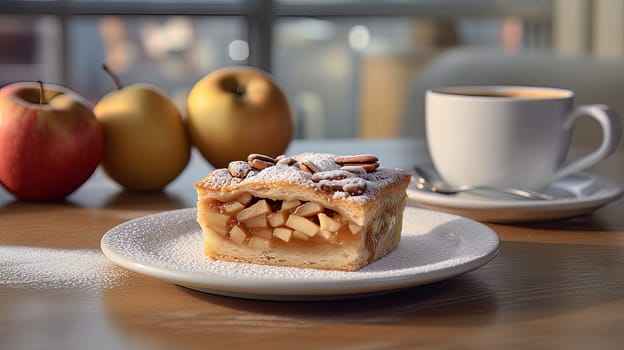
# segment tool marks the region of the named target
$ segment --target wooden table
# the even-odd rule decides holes
[[[589,215],[569,220],[521,225],[489,225],[502,239],[502,251],[493,261],[477,270],[440,282],[381,296],[353,300],[320,302],[277,302],[246,300],[202,294],[108,264],[106,279],[100,282],[97,275],[107,261],[99,251],[100,238],[109,229],[129,219],[166,210],[194,206],[196,200],[192,184],[207,173],[211,168],[196,153],[184,173],[161,194],[125,193],[99,172],[63,203],[33,203],[17,201],[4,191],[0,194],[0,349],[153,349],[228,348],[281,349],[302,348],[351,349],[406,348],[461,349],[466,348],[621,349],[624,345],[624,201],[620,199]],[[343,153],[374,153],[380,156],[384,166],[408,166],[425,158],[423,141],[399,140],[373,141],[296,141],[287,153],[297,153],[304,150]],[[624,154],[618,153],[591,171],[624,182]],[[22,253],[17,262],[9,261],[8,254]],[[69,269],[69,281],[55,274]],[[28,273],[46,278],[37,283]]]

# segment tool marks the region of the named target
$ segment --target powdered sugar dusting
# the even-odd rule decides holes
[[[80,289],[99,290],[103,288],[110,288],[121,285],[129,272],[113,264],[98,250],[78,249],[60,249],[18,246],[0,246],[0,268],[1,274],[0,285],[12,287],[19,287],[39,289],[69,289],[76,288]]]
[[[321,171],[329,171],[338,169],[342,167],[335,162],[336,155],[324,153],[308,153],[304,153],[291,157],[300,162],[307,161],[311,162],[317,166]]]
[[[198,183],[202,186],[216,190],[227,191],[230,185],[243,186],[247,184],[273,184],[286,183],[313,188],[321,186],[314,179],[321,174],[330,177],[348,172],[341,169],[342,165],[335,163],[336,155],[324,153],[303,153],[291,157],[300,163],[310,162],[321,171],[313,175],[295,166],[278,163],[261,170],[255,170],[251,172],[243,179],[233,176],[231,172],[226,169],[218,169],[214,171]],[[409,174],[402,169],[379,168],[374,171],[349,172],[349,177],[353,180],[346,180],[348,184],[357,183],[364,184],[363,190],[353,190],[351,184],[345,188],[324,187],[323,191],[332,193],[333,198],[364,202],[377,199],[382,188],[399,181],[409,178]],[[237,162],[233,162],[231,170],[237,170]],[[351,166],[347,168],[355,168]]]
[[[283,292],[304,283],[310,288],[323,289],[342,282],[377,283],[381,280],[395,283],[405,278],[413,283],[438,279],[444,274],[463,272],[487,262],[497,250],[499,242],[495,234],[481,224],[455,216],[408,207],[404,213],[403,236],[398,248],[385,257],[355,272],[332,271],[268,266],[253,264],[213,261],[204,256],[201,229],[195,221],[196,209],[187,209],[163,213],[134,220],[118,226],[105,235],[102,245],[106,254],[118,263],[129,268],[135,268],[136,262],[149,267],[149,273],[160,275],[164,273],[171,279],[171,274],[178,274],[183,281],[192,280],[194,285],[203,284],[209,286],[238,285],[252,285],[256,288],[275,289]]]

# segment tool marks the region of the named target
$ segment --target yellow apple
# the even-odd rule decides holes
[[[293,126],[287,98],[271,76],[261,70],[249,67],[237,66],[224,68],[211,72],[196,83],[190,92],[187,102],[187,128],[191,141],[207,161],[217,168],[225,167],[230,161],[245,159],[249,153],[258,153],[274,156],[282,154],[292,138]]]
[[[161,190],[181,173],[189,162],[191,146],[187,136],[182,116],[171,100],[156,87],[148,84],[136,84],[122,88],[114,75],[113,77],[119,89],[104,96],[95,106],[94,112],[104,131],[104,154],[101,164],[104,171],[115,181],[128,190],[145,191],[156,191]]]

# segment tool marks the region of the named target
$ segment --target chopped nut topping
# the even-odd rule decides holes
[[[353,179],[349,179],[339,180],[342,184],[343,188],[343,190],[351,195],[359,195],[363,194],[366,190],[367,186],[366,182],[363,179],[359,178],[355,178]]]
[[[260,154],[250,154],[249,156],[248,154],[247,162],[251,168],[258,170],[261,170],[271,166],[275,165],[276,161],[276,160],[269,156],[264,155]]]
[[[363,167],[359,166],[343,166],[342,165],[341,170],[350,172],[357,175],[364,175],[366,174],[366,170]]]
[[[251,168],[258,170],[262,170],[269,167],[275,165],[272,163],[268,162],[259,159],[255,159],[248,161],[248,165],[249,164]]]
[[[275,164],[277,160],[269,156],[261,154],[249,154],[247,160],[249,161],[256,160],[260,160],[265,162]]]
[[[341,180],[346,178],[353,177],[357,176],[357,175],[351,172],[342,170],[332,170],[328,171],[318,172],[312,175],[311,179],[316,182],[318,182],[322,180]]]
[[[285,155],[281,155],[276,158],[277,162],[276,164],[291,166],[296,164],[297,162],[294,158],[283,156]]]
[[[245,178],[252,169],[252,168],[247,162],[241,161],[233,161],[228,164],[228,172],[234,177],[240,178],[241,179]]]
[[[372,171],[376,170],[379,166],[378,159],[376,156],[369,154],[362,154],[364,155],[343,156],[339,156],[335,158],[335,162],[341,165],[350,167],[357,166],[361,167],[367,171]]]
[[[319,187],[323,190],[328,192],[333,191],[343,191],[348,193],[351,195],[361,195],[366,191],[367,185],[365,180],[361,178],[347,178],[340,180],[323,180],[319,181]]]
[[[309,161],[304,161],[300,163],[299,164],[299,168],[303,171],[305,171],[313,174],[321,171],[320,170],[314,163],[313,163]]]
[[[373,171],[377,169],[380,166],[379,163],[375,162],[373,163],[344,163],[344,166],[350,166],[348,167],[356,166],[360,167],[366,170],[367,171]]]
[[[228,171],[232,176],[243,179],[255,175],[257,172],[277,164],[291,166],[295,166],[301,170],[312,174],[311,179],[324,191],[341,191],[351,195],[362,195],[366,191],[367,187],[365,182],[359,182],[339,183],[334,181],[344,180],[350,178],[360,177],[369,172],[375,171],[380,165],[376,156],[369,154],[346,156],[338,156],[334,158],[335,163],[342,167],[339,169],[323,170],[320,166],[309,160],[298,161],[294,158],[281,155],[275,158],[261,154],[249,154],[247,158],[247,163],[241,161],[231,162],[228,167]]]
[[[378,162],[378,158],[375,156],[371,154],[363,154],[361,155],[339,156],[335,158],[335,162],[338,164],[360,164],[373,163]]]

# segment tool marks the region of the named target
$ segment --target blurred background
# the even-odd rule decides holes
[[[94,102],[113,89],[113,83],[100,67],[105,61],[127,85],[137,82],[150,82],[165,90],[183,109],[186,95],[196,81],[218,67],[243,64],[253,65],[271,72],[287,94],[296,120],[298,138],[364,137],[373,138],[422,134],[422,87],[447,83],[512,83],[531,83],[584,89],[584,76],[574,79],[576,72],[596,76],[583,67],[608,66],[606,70],[596,69],[608,79],[624,75],[624,1],[613,0],[230,0],[161,1],[157,0],[2,0],[0,4],[0,85],[19,80],[38,80],[66,85]],[[543,61],[551,62],[541,71],[535,66]],[[544,77],[554,71],[559,73],[553,81]],[[463,77],[440,77],[451,72]],[[614,98],[624,100],[620,89]],[[609,85],[611,91],[620,85]],[[560,70],[570,63],[571,68]]]

